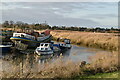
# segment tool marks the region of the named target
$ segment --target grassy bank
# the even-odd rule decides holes
[[[116,71],[118,72],[106,73],[99,73],[95,75],[85,76],[81,76],[83,77],[79,76],[74,78],[120,78],[119,76],[120,72],[120,71]]]
[[[86,46],[91,47],[100,48],[109,50],[113,51],[111,50],[116,50],[117,52],[118,48],[119,43],[118,45],[119,41],[118,43],[120,36],[119,38],[120,33],[101,33],[87,32],[72,31],[60,30],[52,30],[51,33],[53,35],[53,39],[56,40],[58,39],[56,38],[67,38],[72,40],[70,41],[74,44]],[[14,30],[11,28],[3,28],[3,30]],[[39,31],[41,30],[35,30],[39,32],[41,32],[45,30]],[[20,29],[17,29],[17,31],[20,31]]]
[[[99,48],[111,50],[118,50],[118,37],[119,39],[118,34],[112,33],[100,33],[86,32],[71,31],[54,30],[50,33],[53,35],[55,41],[57,38],[66,38],[71,39],[71,42],[78,45],[82,45],[90,47],[94,47]]]
[[[84,65],[80,62],[74,62],[69,59],[67,60],[62,59],[63,56],[61,56],[56,60],[54,62],[50,63],[49,62],[41,65],[42,64],[36,64],[34,63],[32,69],[30,66],[30,62],[28,61],[27,60],[29,60],[29,56],[28,59],[26,59],[26,62],[24,62],[23,67],[21,62],[18,63],[20,64],[16,66],[14,65],[13,65],[7,69],[3,69],[2,73],[1,71],[1,75],[0,77],[7,78],[73,78],[77,76],[81,77],[83,76],[87,76],[89,77],[90,75],[94,75],[98,73],[106,73],[111,72],[118,71],[118,70],[120,66],[118,64],[118,53],[116,52],[112,52],[114,53],[110,53],[102,54],[104,53],[99,53],[94,56],[91,56],[90,61],[91,59],[91,63],[84,64]],[[10,63],[13,64],[13,62]],[[3,66],[5,67],[4,64]]]
[[[33,65],[35,66],[31,67],[30,68],[31,62],[28,60],[30,59],[28,55],[28,57],[24,63],[23,65],[20,61],[17,64],[19,65],[13,65],[15,64],[11,61],[10,60],[10,64],[14,64],[12,65],[8,65],[10,66],[6,68],[5,66],[9,64],[4,63],[2,65],[4,69],[0,72],[0,77],[5,78],[100,78],[98,77],[103,78],[109,77],[110,78],[115,78],[117,75],[116,70],[117,72],[120,68],[120,66],[118,62],[119,57],[118,54],[120,55],[120,53],[116,52],[112,52],[114,53],[98,53],[95,55],[90,57],[90,63],[84,64],[82,64],[82,61],[78,62],[74,62],[69,59],[70,60],[63,61],[65,60],[61,58],[64,56],[60,56],[55,62],[50,63],[48,62],[44,64],[36,64],[34,61]],[[68,31],[52,31],[51,33],[54,37],[56,39],[60,37],[65,38],[71,39],[72,43],[80,45],[85,45],[89,47],[97,47],[110,50],[118,50],[118,38],[117,34],[107,33],[96,33],[86,32]],[[94,75],[96,76],[91,76]],[[79,77],[76,77],[77,76]]]

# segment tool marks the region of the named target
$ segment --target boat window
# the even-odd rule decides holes
[[[48,48],[45,48],[45,50],[48,50]]]
[[[64,40],[65,43],[70,43],[70,40]]]
[[[43,44],[40,45],[43,46]]]
[[[48,44],[45,44],[45,46],[48,46]]]
[[[44,50],[44,48],[41,48],[41,50]]]
[[[21,37],[24,37],[24,35],[21,35]]]
[[[20,34],[15,34],[12,36],[19,37],[22,35]]]

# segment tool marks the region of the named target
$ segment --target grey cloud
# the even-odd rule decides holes
[[[90,14],[82,17],[85,18],[94,18],[92,19],[96,18],[94,19],[99,19],[112,18],[118,18],[118,15],[116,14]]]
[[[65,18],[65,17],[61,15],[55,14],[55,12],[59,12],[60,14],[69,13],[73,12],[75,9],[86,10],[88,10],[95,7],[96,6],[100,8],[102,6],[104,8],[105,3],[101,5],[100,3],[86,3],[88,2],[84,3],[68,2],[39,2],[21,2],[17,3],[4,3],[5,6],[13,4],[11,5],[21,5],[15,9],[9,10],[11,9],[7,10],[3,10],[2,13],[3,21],[8,20],[18,21],[22,21],[30,23],[40,23],[46,20],[49,24],[54,25],[65,25],[69,26],[71,25],[82,26],[80,25],[85,26],[95,26],[100,25],[99,22],[94,21],[89,19],[88,17],[89,17],[100,18],[98,17],[104,18],[106,16],[111,16],[109,17],[114,16],[114,17],[116,16],[112,14],[108,15],[104,15],[92,14],[79,18]],[[25,8],[21,8],[20,6],[25,7],[30,7],[30,9]],[[52,9],[54,8],[59,8],[57,9]],[[108,4],[106,5],[110,5],[112,4]]]
[[[99,23],[88,19],[83,19],[69,18],[64,18],[64,17],[60,15],[55,14],[54,15],[52,11],[46,11],[44,15],[44,13],[42,14],[40,10],[40,12],[35,10],[35,12],[33,9],[31,13],[31,10],[21,9],[18,10],[4,11],[3,12],[3,21],[6,20],[7,20],[22,21],[30,23],[40,23],[46,20],[49,24],[54,25],[65,25],[69,26],[74,25],[79,25],[80,26],[81,25],[86,26],[99,25]]]

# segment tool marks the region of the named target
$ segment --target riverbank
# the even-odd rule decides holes
[[[6,69],[2,71],[0,77],[7,78],[72,78],[77,76],[81,77],[82,76],[89,76],[93,74],[94,75],[100,73],[105,73],[117,71],[120,69],[120,66],[118,62],[118,54],[120,53],[116,52],[111,53],[107,52],[109,53],[99,53],[94,56],[91,56],[90,59],[91,60],[90,63],[82,63],[82,61],[80,62],[74,62],[70,60],[65,61],[61,58],[64,57],[61,55],[56,61],[52,63],[46,62],[44,65],[32,63],[34,64],[34,67],[30,67],[30,66],[32,62],[26,60],[26,62],[24,62],[24,65],[22,62],[18,62],[18,65],[14,65],[9,67],[9,69],[4,68]],[[92,33],[72,31],[52,31],[51,33],[54,37],[56,39],[60,37],[64,38],[68,38],[71,39],[72,43],[80,45],[85,45],[89,47],[97,47],[105,49],[114,50],[118,50],[118,38],[117,34],[101,33]],[[5,63],[1,65],[3,66],[3,68],[5,67],[6,63]],[[12,62],[11,60],[11,64],[15,64]],[[4,71],[7,70],[8,72]],[[94,46],[95,45],[97,46]],[[14,60],[15,62],[15,59]]]
[[[101,33],[87,32],[72,31],[62,30],[52,30],[51,33],[52,37],[53,35],[53,40],[57,40],[59,38],[66,38],[70,39],[72,44],[80,45],[89,47],[98,48],[99,48],[112,51],[118,51],[119,44],[120,34],[120,33]],[[14,30],[11,28],[3,28],[3,30]],[[43,30],[37,30],[35,31],[41,32],[45,31]],[[17,31],[20,31],[20,29],[17,29]]]
[[[80,77],[82,76],[75,77],[75,79],[78,78],[78,79],[81,78],[104,78],[104,79],[108,78],[112,78],[113,80],[113,78],[117,79],[120,78],[119,76],[120,72],[120,71],[116,71],[118,72],[105,73],[100,73],[93,75],[88,76],[84,76]]]
[[[117,33],[100,33],[86,32],[71,31],[59,30],[55,30],[51,31],[52,36],[53,34],[54,40],[57,40],[57,38],[66,38],[71,39],[71,43],[79,45],[83,45],[89,47],[100,48],[110,50],[112,51],[113,50],[117,51],[118,49],[118,47],[119,43],[118,45],[119,34]]]
[[[94,75],[98,73],[105,73],[114,72],[119,70],[118,59],[118,53],[116,52],[112,52],[114,53],[110,53],[102,54],[104,53],[99,53],[94,56],[91,56],[91,61],[90,63],[86,63],[82,61],[78,62],[73,62],[73,61],[69,59],[65,61],[66,60],[62,59],[63,57],[62,55],[55,60],[56,61],[51,63],[47,62],[46,63],[41,65],[42,64],[35,64],[35,62],[33,67],[29,66],[31,65],[31,63],[29,63],[29,58],[30,60],[29,56],[24,63],[23,65],[20,61],[18,65],[14,65],[10,66],[7,70],[4,65],[6,65],[6,63],[2,64],[3,68],[3,71],[1,71],[1,75],[0,77],[5,78],[73,78],[77,76],[81,77],[82,76],[87,76]],[[12,61],[11,64],[14,64]]]

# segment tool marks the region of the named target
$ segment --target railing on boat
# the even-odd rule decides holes
[[[19,50],[26,50],[28,46],[28,45],[22,43],[17,41],[15,41],[15,48]]]

